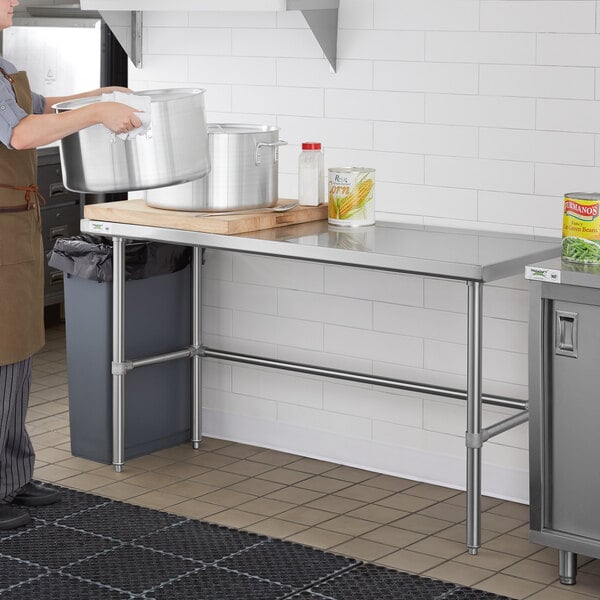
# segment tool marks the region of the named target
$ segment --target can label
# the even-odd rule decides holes
[[[565,195],[564,203],[562,251],[562,257],[565,261],[588,264],[600,264],[600,194],[583,194],[571,193]]]
[[[328,222],[333,225],[344,226],[358,226],[371,225],[375,223],[374,181],[374,169],[355,167],[349,168],[330,168],[328,182]]]

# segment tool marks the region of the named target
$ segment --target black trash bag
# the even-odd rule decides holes
[[[82,235],[57,239],[53,249],[47,256],[49,266],[76,277],[101,282],[112,282],[112,238],[97,236]],[[137,241],[129,241],[125,248],[125,280],[137,280],[176,272],[186,267],[191,262],[192,248],[159,242]]]

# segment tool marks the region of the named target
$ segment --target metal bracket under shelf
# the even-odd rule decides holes
[[[142,28],[143,20],[142,11],[124,11],[120,10],[112,11],[107,11],[102,10],[98,11],[102,18],[115,36],[135,67],[142,68]]]
[[[302,14],[325,55],[333,71],[336,72],[337,62],[337,45],[339,0],[286,0],[286,11],[299,10]],[[111,11],[99,10],[100,14],[123,48],[136,68],[142,68],[142,26],[143,20],[142,11],[115,10]]]
[[[337,44],[339,0],[286,0],[286,10],[300,10],[326,57],[333,71],[336,72],[337,62]]]

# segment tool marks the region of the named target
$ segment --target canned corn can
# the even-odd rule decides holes
[[[342,226],[360,226],[371,225],[375,223],[374,180],[375,169],[358,167],[346,167],[342,168],[328,168],[328,222],[333,225]]]
[[[562,259],[569,262],[589,264],[600,264],[600,194],[592,193],[567,193],[564,198],[563,229],[562,234]]]

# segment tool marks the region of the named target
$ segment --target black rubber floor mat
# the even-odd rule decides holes
[[[186,521],[186,517],[179,517],[167,513],[115,501],[66,517],[59,522],[66,526],[109,537],[120,541],[127,542],[177,523]]]
[[[0,544],[0,554],[30,562],[40,566],[56,569],[103,551],[115,547],[119,543],[99,537],[51,524],[29,528],[21,534],[3,540]]]
[[[48,486],[61,490],[61,498],[60,502],[48,506],[32,507],[29,508],[30,515],[35,519],[43,520],[47,522],[53,522],[66,516],[74,514],[91,507],[97,506],[108,501],[107,499],[91,494],[85,494],[76,491],[55,486]]]
[[[308,591],[303,591],[290,596],[285,600],[332,600],[324,596],[323,595]]]
[[[279,600],[287,597],[292,590],[290,587],[281,585],[229,571],[208,566],[186,576],[152,591],[149,596],[158,600],[168,600],[188,598],[198,600]]]
[[[53,573],[27,582],[19,586],[0,592],[1,600],[125,600],[133,597],[128,593],[124,593],[70,577]]]
[[[139,594],[154,587],[195,570],[199,565],[191,561],[175,557],[152,550],[124,544],[113,550],[99,555],[92,559],[83,561],[66,568],[63,572],[101,584]]]
[[[402,598],[413,600],[429,600],[446,598],[450,592],[458,587],[454,584],[446,583],[432,579],[395,571],[387,568],[369,564],[364,564],[310,589],[328,598],[333,598],[341,600],[395,600]]]
[[[123,599],[160,600],[186,598],[200,600],[511,600],[505,597],[427,578],[407,574],[298,544],[190,519],[54,486],[62,491],[62,501],[55,505],[30,509],[34,520],[26,527],[0,532],[0,596],[2,600],[19,599],[36,600]]]
[[[448,595],[448,600],[512,600],[508,597],[473,589],[461,587]]]
[[[267,537],[197,521],[188,521],[145,536],[136,540],[137,545],[149,547],[207,563],[211,563],[222,559],[242,550],[267,540]]]
[[[0,590],[4,589],[28,579],[32,578],[47,572],[46,569],[17,560],[9,558],[0,557]]]
[[[221,566],[251,575],[290,586],[299,590],[351,567],[357,565],[359,561],[303,546],[278,540],[272,540],[253,547],[249,550],[235,555],[218,563]]]

